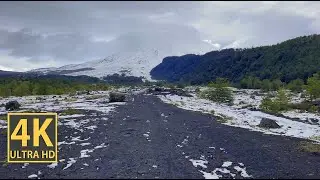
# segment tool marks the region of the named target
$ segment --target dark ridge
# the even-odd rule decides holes
[[[279,79],[285,83],[298,78],[305,80],[317,71],[320,71],[320,35],[311,35],[309,36],[304,36],[282,42],[275,45],[241,49],[226,49],[219,51],[215,51],[209,52],[203,55],[186,55],[178,57],[166,57],[159,65],[152,69],[150,73],[153,79],[160,80],[165,80],[171,82],[181,82],[193,84],[198,84],[207,83],[214,80],[218,77],[228,78],[232,82],[236,83],[246,76],[253,76],[262,79]]]

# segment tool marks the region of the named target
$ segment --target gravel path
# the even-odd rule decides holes
[[[163,103],[155,96],[140,95],[133,95],[126,105],[118,106],[115,111],[108,114],[103,114],[93,111],[83,111],[86,116],[60,120],[59,133],[59,163],[55,166],[54,164],[49,167],[45,164],[0,164],[0,179],[5,178],[115,178],[187,178],[239,178],[320,178],[320,156],[312,153],[301,152],[298,148],[298,143],[302,140],[295,138],[267,135],[261,133],[223,125],[216,122],[214,118],[208,114],[204,114],[183,110],[171,105]],[[6,152],[6,135],[0,134],[0,158],[5,160]]]

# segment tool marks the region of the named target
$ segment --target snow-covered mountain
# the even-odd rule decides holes
[[[142,76],[147,79],[151,79],[149,73],[151,69],[161,62],[165,55],[161,54],[158,50],[152,49],[147,50],[143,50],[134,52],[126,53],[125,52],[121,53],[113,54],[103,59],[95,60],[80,64],[74,64],[63,66],[59,68],[44,68],[32,70],[33,72],[54,73],[65,74],[75,76],[82,75],[86,75],[96,77],[101,77],[114,74],[116,73],[120,74],[124,74],[128,76],[134,76],[138,77]]]
[[[79,64],[71,64],[56,68],[44,68],[32,70],[32,72],[39,72],[47,74],[50,73],[70,75],[74,76],[85,75],[96,77],[101,77],[117,73],[120,74],[124,74],[128,76],[134,76],[138,77],[142,76],[147,79],[151,80],[150,72],[152,68],[161,63],[164,57],[171,56],[176,56],[193,53],[194,54],[201,54],[218,48],[201,40],[200,36],[196,36],[195,32],[189,32],[195,36],[185,37],[178,33],[173,34],[172,32],[158,30],[158,32],[136,32],[124,34],[108,43],[105,48],[106,50],[106,54],[105,58],[89,61]]]

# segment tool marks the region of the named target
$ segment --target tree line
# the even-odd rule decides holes
[[[206,84],[219,77],[228,79],[233,83],[238,83],[247,76],[256,77],[262,81],[266,79],[272,81],[275,86],[281,81],[287,83],[297,79],[305,81],[315,73],[320,71],[320,35],[310,35],[288,40],[278,44],[270,46],[264,46],[252,48],[238,49],[225,49],[218,51],[209,52],[203,55],[190,55],[167,57],[157,66],[151,70],[152,77],[158,80],[166,80],[172,82],[185,82],[193,85],[200,84]],[[265,82],[263,83],[266,85],[269,83]]]
[[[53,94],[58,95],[69,93],[74,93],[77,91],[85,91],[85,90],[89,91],[94,90],[107,90],[111,87],[104,83],[98,82],[100,83],[87,83],[79,81],[75,81],[66,79],[60,79],[40,78],[42,79],[34,78],[0,78],[0,96],[4,97],[13,96],[41,95],[49,95]]]

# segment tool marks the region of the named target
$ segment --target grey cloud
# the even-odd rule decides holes
[[[89,1],[77,2],[68,1],[64,2],[8,2],[2,1],[0,5],[0,49],[8,52],[8,56],[17,59],[16,67],[21,66],[18,59],[24,58],[24,67],[28,62],[45,65],[42,59],[50,59],[55,62],[64,64],[82,62],[107,56],[111,53],[125,51],[135,51],[140,48],[155,48],[162,49],[170,55],[178,52],[207,51],[220,47],[247,47],[277,43],[290,38],[320,32],[320,5],[313,2],[198,2],[140,2],[93,2]],[[111,37],[112,41],[93,41],[94,38]],[[0,59],[0,65],[5,65]],[[208,43],[202,41],[206,39]]]

